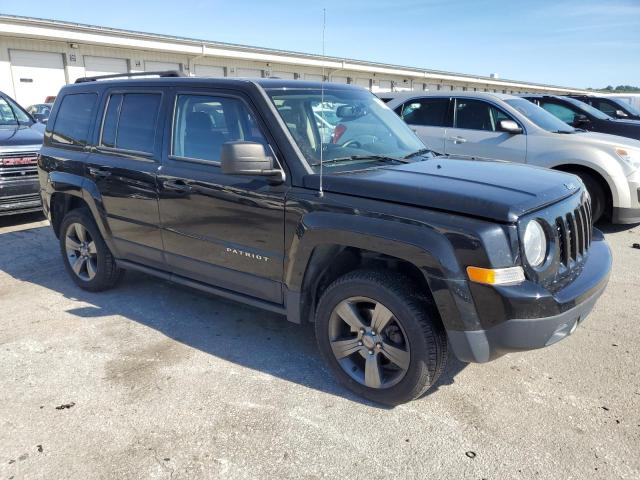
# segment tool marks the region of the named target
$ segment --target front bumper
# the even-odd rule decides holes
[[[449,342],[455,356],[463,362],[487,362],[510,352],[536,349],[551,345],[571,334],[588,315],[607,285],[611,268],[612,259],[610,250],[601,233],[594,229],[593,240],[588,257],[583,266],[581,273],[567,286],[544,299],[532,290],[530,296],[526,287],[498,287],[494,289],[501,295],[503,304],[512,307],[507,310],[521,315],[497,323],[485,329],[460,331],[448,330]],[[551,315],[531,316],[532,312],[547,312]],[[495,310],[505,312],[504,307]]]
[[[37,177],[32,179],[6,182],[0,182],[0,216],[32,212],[42,210],[42,204],[39,189],[39,185]]]

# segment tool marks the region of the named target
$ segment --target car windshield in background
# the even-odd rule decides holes
[[[574,133],[576,130],[569,125],[563,122],[556,117],[537,105],[527,100],[518,98],[519,99],[507,99],[505,102],[522,114],[539,127],[554,133]]]
[[[320,89],[275,89],[269,91],[270,97],[292,136],[311,167],[317,172],[319,168],[321,156],[328,173],[332,171],[368,168],[383,163],[399,163],[406,162],[406,158],[418,153],[426,154],[424,145],[399,117],[380,100],[367,91],[327,89],[322,93]]]
[[[0,127],[14,127],[22,125],[28,126],[33,123],[30,117],[13,101],[5,97],[0,97]]]
[[[614,98],[608,98],[616,104],[633,115],[635,115],[640,116],[640,110],[630,103],[620,99]]]
[[[575,106],[595,117],[601,120],[607,120],[607,119],[611,120],[613,118],[608,115],[586,103],[580,101],[569,97],[566,97],[562,99]]]

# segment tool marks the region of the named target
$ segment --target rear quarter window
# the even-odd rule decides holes
[[[122,94],[118,93],[110,96],[102,130],[101,144],[107,147],[145,153],[153,153],[154,149],[158,116],[162,98],[160,93],[128,93]]]
[[[52,137],[53,141],[64,144],[83,146],[87,144],[91,123],[95,114],[96,110],[98,96],[94,93],[80,93],[66,95],[63,99],[58,111],[52,131]]]

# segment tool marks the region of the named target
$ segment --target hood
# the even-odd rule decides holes
[[[14,147],[23,147],[18,149],[24,151],[24,147],[31,146],[37,147],[36,150],[39,149],[43,141],[43,132],[33,125],[29,126],[23,126],[12,128],[4,127],[0,128],[0,151],[10,151]]]
[[[633,139],[628,137],[623,137],[618,135],[594,132],[590,132],[578,132],[574,134],[566,135],[562,135],[562,141],[576,141],[581,143],[586,142],[603,146],[612,147],[620,146],[632,148],[640,150],[640,140]]]
[[[582,183],[573,175],[532,166],[504,162],[463,160],[444,157],[395,166],[341,174],[325,175],[323,182],[324,191],[376,199],[485,218],[501,222],[516,222],[520,216],[561,200],[580,191]],[[305,177],[305,188],[318,188],[319,176],[315,174]]]

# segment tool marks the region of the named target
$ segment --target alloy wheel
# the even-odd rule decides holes
[[[400,382],[409,369],[410,359],[410,345],[406,334],[400,322],[389,309],[381,303],[365,297],[351,297],[340,302],[333,310],[328,325],[331,349],[336,359],[346,373],[357,382],[368,387],[378,389],[388,388]]]
[[[69,225],[65,234],[65,246],[67,258],[74,273],[81,279],[85,281],[90,281],[96,276],[97,270],[97,253],[96,244],[89,232],[81,223],[73,223]]]

